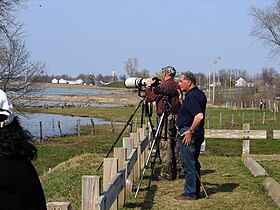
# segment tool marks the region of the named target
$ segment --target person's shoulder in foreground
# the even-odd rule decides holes
[[[0,90],[0,169],[0,205],[1,205],[0,209],[19,210],[46,210],[46,203],[44,193],[37,173],[30,160],[36,159],[37,151],[33,143],[32,136],[28,131],[23,129],[19,122],[18,118],[15,115],[13,107],[4,91]]]

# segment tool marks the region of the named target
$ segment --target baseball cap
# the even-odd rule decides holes
[[[2,90],[0,88],[0,127],[3,127],[9,124],[13,121],[14,117],[14,110],[12,105],[8,99],[6,93]]]
[[[185,73],[184,74],[184,79],[186,80],[190,80],[195,86],[196,84],[196,78],[194,74],[192,72],[188,71]]]
[[[166,73],[168,75],[172,77],[175,77],[176,73],[176,69],[172,66],[167,66],[163,68],[162,69],[162,73]]]

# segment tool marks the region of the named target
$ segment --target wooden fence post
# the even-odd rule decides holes
[[[265,112],[263,112],[263,120],[262,124],[265,124]]]
[[[96,209],[96,208],[95,204],[100,194],[100,176],[83,176],[82,179],[82,210],[92,210]]]
[[[146,148],[143,152],[140,159],[140,177],[141,175],[141,169],[143,169],[145,165],[148,155],[148,147],[146,147]],[[138,142],[142,141],[144,139],[145,135],[145,128],[138,128],[137,131],[139,140],[138,138]],[[141,154],[141,151],[140,152]]]
[[[276,122],[277,121],[276,116],[276,111],[274,110],[273,114],[274,112],[274,121]]]
[[[71,207],[71,203],[69,202],[51,202],[47,203],[47,210],[69,210],[73,209]]]
[[[210,126],[210,115],[211,114],[207,113],[207,127],[209,130]]]
[[[253,110],[253,125],[255,125],[255,110]]]
[[[80,136],[80,119],[78,119],[77,122],[77,135]]]
[[[136,131],[137,128],[137,118],[135,118],[135,120],[134,125]],[[132,130],[131,131],[132,133]]]
[[[39,122],[40,128],[40,135],[39,142],[42,143],[43,138],[43,134],[42,121]]]
[[[222,113],[220,113],[219,126],[220,129],[222,126]]]
[[[59,135],[59,137],[62,137],[62,132],[61,128],[60,121],[58,121]]]
[[[92,127],[91,125],[91,135],[94,136],[95,134],[95,130],[94,125],[95,127],[94,122],[92,119],[90,119]]]
[[[129,156],[132,151],[134,144],[133,139],[131,138],[124,137],[123,140],[123,147],[127,149],[127,156]],[[129,176],[128,178],[127,176],[126,185],[126,192],[132,192],[133,188],[133,179],[134,175],[133,174],[133,170],[132,170]]]
[[[114,150],[114,158],[117,158],[118,160],[118,172],[124,169],[125,167],[125,161],[127,157],[127,152],[126,148],[120,147],[115,147]],[[125,187],[120,193],[118,197],[118,207],[124,207],[125,201]]]
[[[248,157],[250,153],[250,142],[249,135],[250,129],[250,125],[249,123],[245,123],[244,125],[243,123],[243,141],[242,154],[242,158],[243,160],[247,158],[245,157]]]
[[[138,152],[137,157],[138,157],[133,169],[134,169],[134,179],[139,179],[140,177],[140,160],[139,155],[141,151],[139,151],[139,149],[138,150]],[[139,138],[138,133],[130,133],[130,137],[133,138],[134,145],[134,149],[135,148],[139,148]]]
[[[116,174],[117,174],[118,170],[118,159],[116,158],[104,158],[103,176],[103,189],[105,189],[105,188]],[[117,209],[118,207],[118,198],[112,205],[110,209],[113,210]]]
[[[54,126],[55,122],[54,124],[54,118],[52,118],[52,126],[53,138],[55,135],[55,124]]]
[[[111,124],[111,131],[113,134],[115,130],[114,125],[114,119],[112,117]]]

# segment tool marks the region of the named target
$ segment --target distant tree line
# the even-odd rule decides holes
[[[33,60],[30,52],[25,44],[25,38],[23,24],[19,21],[17,16],[19,9],[23,7],[27,0],[0,0],[0,88],[7,92],[15,93],[14,96],[18,97],[32,95],[37,95],[42,92],[42,87],[40,83],[50,83],[53,78],[60,79],[71,80],[82,79],[85,83],[90,84],[97,85],[100,81],[105,82],[123,80],[127,77],[136,77],[147,78],[153,76],[160,76],[160,72],[156,72],[155,75],[151,75],[149,69],[139,69],[139,63],[137,57],[128,58],[123,67],[127,74],[117,75],[107,75],[97,74],[93,72],[85,74],[81,73],[74,78],[66,74],[60,75],[50,75],[47,73],[46,66],[43,62]],[[280,76],[276,69],[271,67],[266,67],[259,70],[259,73],[255,75],[249,75],[246,69],[237,69],[231,68],[218,70],[216,74],[215,80],[217,84],[217,96],[215,95],[218,103],[228,99],[230,94],[234,100],[247,100],[272,97],[276,94],[280,94]],[[271,58],[279,61],[280,49],[280,0],[276,0],[269,8],[261,8],[251,7],[250,14],[254,20],[251,32],[251,35],[262,43],[265,47],[269,49]],[[196,74],[198,85],[206,89],[211,89],[211,84],[213,80],[213,74],[205,74],[200,72]],[[235,86],[236,79],[243,78],[248,82],[254,82],[254,87],[243,87],[243,91],[238,91],[235,95],[224,91],[231,89]]]

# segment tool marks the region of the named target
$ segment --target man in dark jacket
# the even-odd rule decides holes
[[[179,85],[182,91],[186,92],[185,98],[183,102],[179,113],[177,119],[177,126],[179,130],[180,134],[178,139],[178,143],[180,148],[180,153],[182,165],[184,171],[185,177],[184,193],[180,195],[175,197],[175,199],[182,200],[194,200],[199,198],[200,188],[200,164],[198,159],[199,157],[201,145],[204,140],[204,122],[207,99],[203,91],[200,90],[196,85],[196,78],[192,72],[187,72],[181,75]]]

